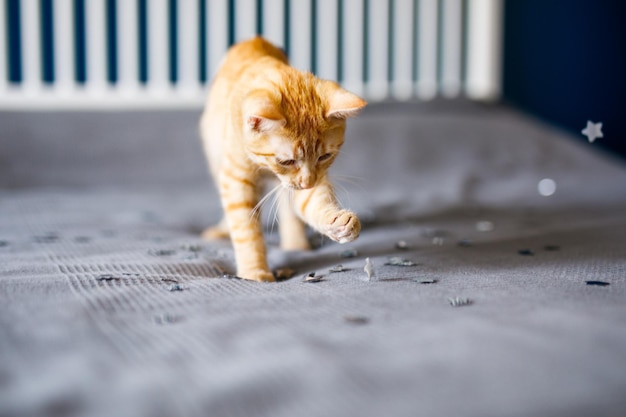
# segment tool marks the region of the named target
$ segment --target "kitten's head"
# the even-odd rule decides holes
[[[244,126],[244,142],[248,155],[255,163],[274,172],[284,187],[292,189],[307,189],[313,187],[325,176],[328,169],[336,157],[343,143],[346,119],[355,115],[366,105],[365,101],[353,94],[346,91],[333,82],[318,79],[310,74],[291,70],[270,88],[260,88],[249,93],[243,101],[242,113]]]

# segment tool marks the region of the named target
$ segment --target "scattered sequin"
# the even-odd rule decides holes
[[[374,275],[374,268],[372,263],[369,257],[365,260],[364,272],[365,271],[366,272],[368,279],[368,281],[371,280]]]
[[[33,239],[36,243],[53,243],[59,240],[59,236],[55,234],[45,234],[47,235],[38,236],[34,236]]]
[[[342,264],[339,264],[329,269],[329,272],[332,273],[338,273],[346,271],[348,271],[347,267],[346,269]]]
[[[170,292],[181,291],[185,290],[184,289],[184,287],[179,284],[173,284],[169,286],[168,289]]]
[[[530,249],[520,249],[519,251],[518,249],[518,254],[522,255],[523,256],[533,256],[534,254],[534,252]]]
[[[438,280],[437,279],[427,278],[414,278],[413,281],[422,284],[434,284],[438,282]]]
[[[597,138],[603,138],[602,127],[602,123],[594,123],[591,121],[587,121],[587,126],[580,132],[587,137],[589,143],[593,143]]]
[[[166,313],[154,317],[153,319],[156,325],[163,325],[174,324],[179,322],[182,321],[183,317],[181,316]]]
[[[353,258],[358,256],[358,251],[355,249],[349,249],[340,253],[340,257],[345,258]]]
[[[406,267],[411,266],[415,266],[418,264],[410,260],[399,257],[390,257],[384,265],[391,266],[401,266]]]
[[[553,180],[549,178],[544,178],[539,182],[537,187],[538,189],[539,194],[543,196],[550,196],[554,194],[556,190],[556,182]]]
[[[202,251],[202,246],[195,244],[183,244],[182,246],[181,244],[181,249],[187,251],[196,253]]]
[[[608,282],[596,280],[589,280],[584,282],[586,282],[586,285],[595,286],[607,286],[611,284]]]
[[[158,257],[165,256],[171,256],[175,254],[176,254],[176,250],[170,249],[152,249],[148,251],[148,255],[149,254],[153,256],[160,256]]]
[[[471,305],[474,302],[468,298],[465,298],[455,297],[453,298],[449,298],[448,300],[451,306],[456,307]]]
[[[317,283],[323,281],[324,281],[324,276],[321,275],[317,277],[315,272],[311,272],[304,277],[303,282],[310,283]]]
[[[346,315],[345,317],[344,315],[344,320],[349,323],[354,324],[361,325],[369,323],[369,318],[365,317],[366,316],[352,315]]]
[[[489,232],[494,230],[495,226],[493,222],[485,220],[481,220],[483,221],[478,221],[476,224],[476,230],[480,232]]]
[[[120,280],[120,278],[111,274],[103,274],[96,277],[96,281],[104,282],[104,281],[108,282],[112,281],[116,281]]]
[[[402,240],[401,240],[397,242],[396,243],[395,245],[396,249],[405,250],[409,249],[409,246],[406,241]]]

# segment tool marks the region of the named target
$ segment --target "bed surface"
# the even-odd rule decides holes
[[[430,103],[373,105],[349,123],[346,145],[333,170],[344,205],[357,211],[364,224],[360,239],[344,246],[310,235],[319,248],[311,252],[280,252],[271,212],[266,214],[270,267],[296,269],[295,277],[275,284],[261,284],[223,277],[235,271],[229,242],[203,242],[199,231],[220,218],[219,201],[208,177],[197,134],[198,111],[79,113],[0,113],[0,416],[498,416],[622,416],[626,414],[626,173],[625,164],[560,131],[506,107],[437,101]],[[558,186],[552,196],[539,195],[536,184],[548,177]],[[412,260],[413,266],[384,265],[392,256]],[[366,256],[374,263],[375,275],[369,282],[363,269]],[[325,279],[314,284],[302,280],[310,271]],[[340,257],[345,249],[357,251],[355,258]],[[451,298],[472,303],[454,308]],[[348,270],[329,273],[339,263]],[[403,240],[409,248],[396,247]]]

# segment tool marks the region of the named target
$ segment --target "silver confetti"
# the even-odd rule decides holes
[[[399,257],[390,257],[386,263],[383,265],[394,266],[401,266],[405,267],[410,266],[415,266],[418,264],[410,260]]]
[[[324,280],[324,276],[321,275],[317,277],[315,272],[311,272],[304,277],[303,282],[310,283],[317,283]]]
[[[488,232],[493,231],[495,227],[493,222],[486,220],[481,220],[483,221],[478,221],[476,224],[476,230],[482,232]]]
[[[455,307],[466,306],[470,305],[474,302],[468,298],[465,298],[456,297],[452,298],[448,298],[448,300],[451,306]]]
[[[368,279],[368,281],[371,280],[374,275],[374,268],[372,263],[369,257],[365,260],[364,272],[365,271],[366,272]]]
[[[341,264],[339,264],[329,269],[329,272],[332,273],[338,273],[343,272],[348,270]]]
[[[402,240],[399,240],[395,245],[396,248],[401,250],[405,250],[409,249],[409,246],[406,241]]]
[[[358,251],[355,249],[349,249],[340,253],[340,257],[345,258],[353,258],[358,256]]]

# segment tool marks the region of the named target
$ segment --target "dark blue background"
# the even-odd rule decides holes
[[[575,133],[582,140],[588,140],[580,132],[586,125],[587,120],[602,122],[604,138],[599,139],[593,144],[626,156],[626,114],[624,110],[626,95],[626,1],[622,0],[506,0],[505,5],[504,86],[504,97],[516,106]]]

